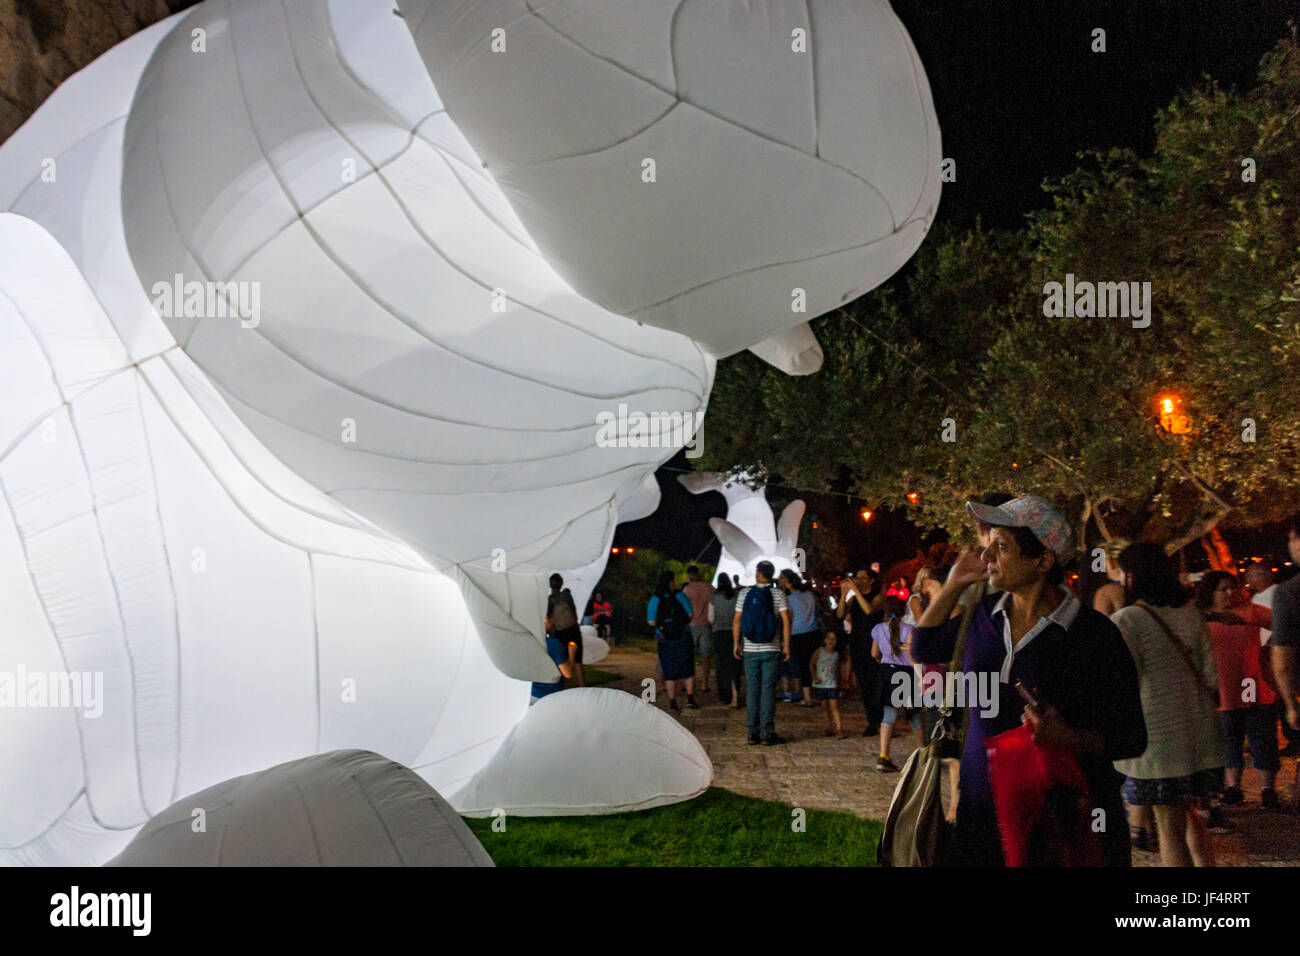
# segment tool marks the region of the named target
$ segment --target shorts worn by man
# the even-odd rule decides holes
[[[692,566],[687,569],[688,582],[682,589],[690,602],[692,611],[690,621],[690,627],[697,655],[708,658],[712,656],[712,626],[708,619],[710,601],[716,589],[710,584],[702,579],[698,567]],[[706,666],[703,690],[708,691],[708,677],[709,671]]]

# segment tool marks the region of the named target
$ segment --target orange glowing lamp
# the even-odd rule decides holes
[[[1190,419],[1183,411],[1183,398],[1175,393],[1167,393],[1157,397],[1157,405],[1160,427],[1171,434],[1188,434],[1191,430]]]

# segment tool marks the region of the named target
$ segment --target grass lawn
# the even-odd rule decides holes
[[[881,822],[861,819],[848,812],[807,810],[804,832],[792,832],[792,808],[786,804],[761,800],[713,787],[694,800],[639,812],[600,816],[533,818],[507,817],[505,833],[492,832],[492,818],[465,820],[498,866],[874,866],[876,847],[882,828]]]
[[[598,686],[616,681],[620,679],[619,675],[612,672],[606,671],[592,666],[584,665],[584,677],[588,686]]]

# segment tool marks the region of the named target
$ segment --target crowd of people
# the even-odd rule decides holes
[[[878,737],[877,772],[898,772],[891,753],[900,716],[921,727],[920,741],[952,741],[952,834],[944,860],[957,865],[1002,865],[1012,844],[1018,862],[1130,864],[1132,848],[1157,851],[1165,865],[1214,865],[1213,833],[1232,829],[1223,807],[1243,803],[1242,776],[1247,753],[1260,778],[1259,802],[1264,809],[1280,807],[1276,784],[1281,756],[1300,754],[1296,648],[1300,646],[1300,574],[1278,583],[1270,564],[1254,563],[1241,578],[1225,569],[1185,576],[1160,544],[1113,539],[1104,545],[1106,580],[1086,602],[1066,582],[1066,567],[1075,559],[1074,527],[1042,497],[991,494],[968,504],[980,544],[962,551],[937,549],[933,560],[907,576],[884,581],[873,568],[844,576],[837,594],[818,594],[798,571],[758,561],[750,584],[722,574],[711,585],[693,565],[680,583],[665,570],[646,608],[671,711],[698,707],[696,680],[722,704],[745,711],[748,743],[777,746],[777,703],[824,708],[826,736],[847,738],[841,702],[856,695],[865,716],[864,737]],[[1028,793],[1025,744],[1058,756],[1041,790],[1073,790],[1087,822],[1055,807],[1038,815],[1035,832],[1009,836],[1008,828],[1026,826],[1024,809],[1009,811],[1007,795]],[[548,649],[564,677],[582,681],[580,639],[575,652],[562,582],[554,583],[547,610]],[[913,690],[956,673],[968,688],[990,686],[997,700],[934,700]],[[1287,545],[1291,561],[1300,566],[1299,514],[1290,524]]]

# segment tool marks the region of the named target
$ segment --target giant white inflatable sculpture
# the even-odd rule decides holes
[[[534,753],[519,776],[493,757],[527,709],[528,681],[555,676],[540,639],[546,575],[559,569],[580,602],[601,575],[615,523],[648,515],[658,503],[653,472],[676,448],[636,441],[598,442],[597,416],[619,408],[694,416],[705,408],[717,357],[746,347],[793,374],[815,370],[821,354],[804,322],[884,280],[920,243],[938,200],[939,139],[925,78],[908,38],[884,0],[670,0],[415,2],[383,0],[209,0],[133,36],[63,84],[0,153],[0,248],[0,598],[15,622],[0,645],[0,671],[102,673],[102,716],[54,708],[0,709],[0,760],[24,785],[0,790],[0,862],[88,862],[107,860],[151,816],[187,793],[296,757],[347,746],[370,749],[412,767],[443,793],[454,794],[489,766],[528,802],[529,776],[551,810],[564,795],[542,778],[561,764]],[[669,719],[655,712],[637,745],[695,767]],[[654,786],[603,780],[603,806],[651,805]]]

